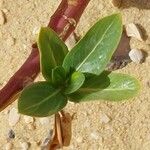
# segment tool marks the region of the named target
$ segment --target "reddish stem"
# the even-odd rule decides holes
[[[32,51],[28,58],[25,62],[16,73],[12,76],[8,82],[0,91],[0,110],[2,110],[10,104],[17,98],[17,94],[22,91],[23,88],[28,84],[34,81],[40,71],[40,65],[39,56],[39,52],[36,44],[33,44],[32,47]],[[64,41],[68,38],[71,33],[75,28],[83,12],[90,0],[62,0],[58,8],[54,14],[51,18],[50,22],[49,22],[48,26],[57,32]]]

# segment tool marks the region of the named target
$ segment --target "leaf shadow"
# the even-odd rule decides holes
[[[127,35],[125,30],[124,28],[120,42],[111,60],[107,66],[107,70],[112,71],[123,68],[124,67],[130,62],[131,62],[131,61],[128,54],[131,48],[130,45],[130,39]]]

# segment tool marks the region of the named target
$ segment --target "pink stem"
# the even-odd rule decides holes
[[[22,91],[25,86],[30,83],[34,81],[35,77],[36,78],[40,71],[40,65],[39,56],[39,52],[36,44],[33,44],[32,47],[32,51],[31,53],[25,62],[16,73],[12,76],[8,82],[0,91],[0,110],[2,110],[10,104],[17,98],[17,94]],[[75,28],[83,12],[90,0],[62,0],[58,8],[51,18],[50,23],[49,21],[48,27],[52,28],[59,36],[65,41],[69,36]]]

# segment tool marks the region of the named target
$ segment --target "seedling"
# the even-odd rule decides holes
[[[115,14],[104,18],[98,21],[87,33],[72,49],[70,52],[65,44],[53,30],[48,28],[41,28],[38,39],[38,47],[40,51],[40,66],[42,74],[46,81],[37,82],[26,87],[23,91],[19,99],[18,106],[19,112],[26,115],[37,117],[44,117],[49,116],[55,114],[63,109],[69,101],[78,102],[98,100],[119,101],[132,98],[138,93],[140,87],[138,81],[134,78],[128,75],[122,74],[112,73],[105,70],[105,69],[117,47],[119,43],[122,33],[122,22],[120,14]]]

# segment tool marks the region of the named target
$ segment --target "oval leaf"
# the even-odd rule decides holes
[[[25,88],[22,93],[19,99],[18,106],[19,112],[22,114],[30,116],[39,117],[44,117],[52,115],[64,108],[67,103],[67,98],[63,95],[61,94],[60,89],[57,89],[53,88],[49,82],[37,82],[39,83],[35,83]]]
[[[106,17],[96,23],[87,33],[79,42],[67,55],[63,63],[63,66],[66,70],[68,72],[70,68],[74,68],[77,72],[78,71],[85,73],[90,73],[98,75],[104,70],[111,58],[119,43],[121,37],[122,31],[122,23],[120,14],[115,14],[108,17]]]
[[[108,75],[108,74],[106,71],[99,76],[94,76],[94,75],[87,79],[84,85],[78,91],[73,94],[69,95],[69,96],[71,99],[71,101],[77,102],[95,100],[99,100],[101,99],[111,101],[118,101],[133,98],[138,92],[140,88],[139,82],[134,78],[128,75],[112,73]]]
[[[79,72],[74,72],[71,76],[71,77],[68,83],[68,86],[65,90],[65,94],[69,94],[73,93],[79,89],[83,84],[85,80],[85,78],[84,74],[83,74]]]
[[[65,82],[66,78],[66,73],[63,67],[60,66],[56,67],[56,68],[52,70],[52,81],[53,85],[57,86],[56,87],[60,86]]]
[[[68,52],[67,46],[64,43],[52,29],[45,27],[46,28],[41,28],[39,35],[38,41],[38,45],[40,52],[40,64],[41,70],[43,75],[46,80],[51,81],[52,72],[53,71],[51,70],[57,66],[62,65],[64,58]]]

